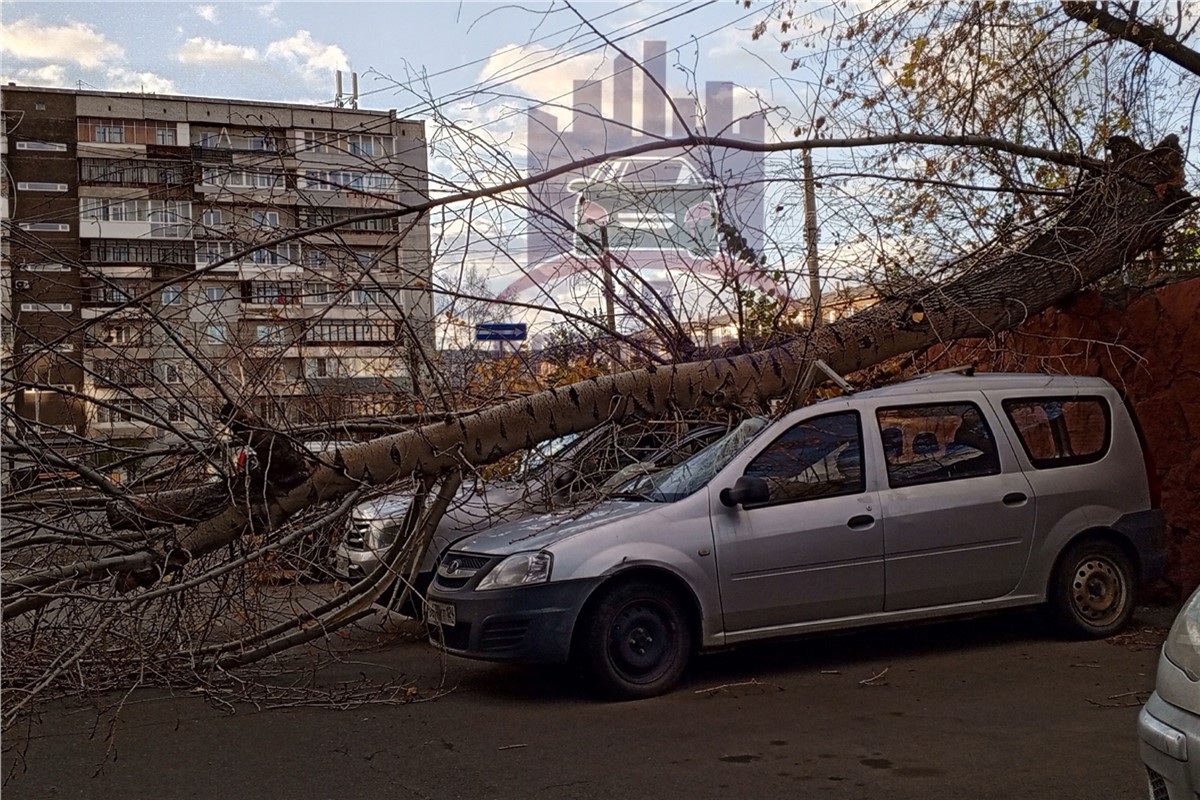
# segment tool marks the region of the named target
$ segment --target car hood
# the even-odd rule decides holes
[[[464,484],[451,501],[446,516],[460,523],[459,516],[470,519],[505,508],[524,493],[524,487],[514,483],[497,481],[489,484]],[[358,504],[353,511],[353,518],[365,520],[383,520],[386,525],[399,525],[412,503],[416,487],[371,499]]]
[[[454,543],[454,550],[489,555],[501,555],[542,549],[572,536],[639,515],[649,513],[662,508],[662,504],[636,501],[614,500],[600,503],[582,512],[577,509],[544,514],[500,525]]]

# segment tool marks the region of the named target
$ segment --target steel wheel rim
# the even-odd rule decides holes
[[[1069,589],[1072,609],[1080,619],[1095,627],[1104,627],[1118,620],[1125,609],[1127,594],[1126,580],[1118,566],[1112,559],[1102,556],[1092,556],[1079,561],[1073,573]]]
[[[609,630],[608,645],[608,657],[615,670],[626,680],[635,683],[650,683],[662,676],[670,666],[669,656],[673,649],[674,637],[670,616],[661,604],[650,600],[635,600],[622,607],[614,617]]]

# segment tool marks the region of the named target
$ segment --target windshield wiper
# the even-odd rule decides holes
[[[648,495],[642,493],[630,491],[616,492],[608,495],[608,499],[618,499],[631,500],[645,502],[656,502],[653,498]]]

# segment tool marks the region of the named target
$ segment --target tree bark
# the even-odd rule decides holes
[[[1071,18],[1095,27],[1114,38],[1130,42],[1150,51],[1156,52],[1181,67],[1196,75],[1200,75],[1200,53],[1188,47],[1156,26],[1139,22],[1135,19],[1122,19],[1107,11],[1107,3],[1099,5],[1079,0],[1071,0],[1062,4],[1064,13]]]

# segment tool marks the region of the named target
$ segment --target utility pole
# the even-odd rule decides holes
[[[600,239],[602,250],[601,255],[607,326],[613,339],[613,361],[620,361],[620,350],[619,339],[616,329],[614,294],[614,284],[611,264],[608,229],[606,224],[599,226]]]
[[[816,215],[815,194],[811,150],[805,148],[802,152],[804,187],[806,241],[807,247],[806,260],[809,277],[810,300],[812,305],[812,324],[814,328],[821,324],[821,290],[817,250],[818,225]]]
[[[613,275],[612,275],[607,225],[600,225],[599,230],[602,249],[601,260],[603,275],[607,325],[612,335],[616,336]]]

